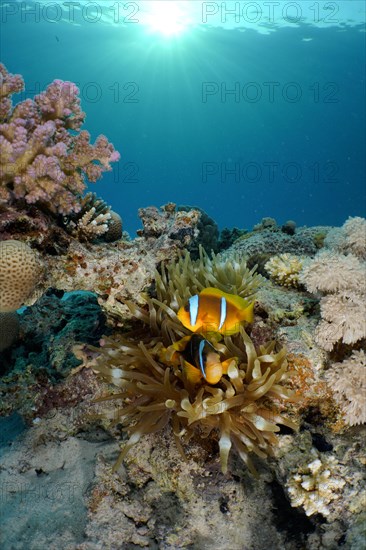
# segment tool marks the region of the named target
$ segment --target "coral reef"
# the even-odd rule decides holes
[[[200,214],[197,210],[183,211],[177,211],[175,203],[168,203],[159,209],[155,207],[140,208],[138,214],[143,224],[143,229],[137,231],[137,234],[147,239],[168,239],[171,241],[181,241],[184,246],[189,246],[193,238],[197,237],[199,233],[198,226],[200,218]]]
[[[280,254],[280,255],[272,257],[264,266],[273,281],[282,286],[297,288],[300,284],[299,275],[303,266],[303,258],[290,254]]]
[[[220,233],[220,237],[218,245],[218,250],[219,252],[230,248],[235,241],[247,233],[249,232],[244,229],[240,229],[235,227],[231,229],[225,227]]]
[[[36,252],[23,242],[14,240],[0,241],[0,312],[6,312],[15,311],[27,302],[31,304],[32,296],[35,293],[36,287],[40,282],[43,269],[42,262]]]
[[[1,483],[6,495],[0,542],[4,547],[25,544],[29,547],[58,546],[83,549],[139,547],[184,548],[283,548],[287,550],[346,547],[358,550],[362,541],[362,507],[365,499],[362,448],[364,443],[362,374],[365,362],[362,339],[349,346],[338,340],[329,354],[320,348],[314,336],[319,317],[319,291],[314,296],[300,287],[282,287],[254,272],[261,236],[271,233],[275,246],[265,237],[262,266],[289,245],[303,241],[303,255],[314,255],[321,246],[341,263],[353,266],[346,278],[362,290],[361,252],[349,254],[328,244],[332,233],[343,234],[326,228],[299,228],[290,236],[277,226],[245,234],[226,252],[211,257],[200,247],[195,262],[183,248],[198,237],[199,212],[176,212],[173,205],[140,211],[144,225],[137,240],[106,243],[102,238],[81,242],[64,224],[80,215],[71,212],[65,220],[51,216],[45,210],[16,201],[0,207],[1,238],[23,240],[40,253],[47,276],[40,289],[54,288],[20,315],[19,340],[1,352],[0,417]],[[211,337],[211,343],[222,360],[229,359],[230,366],[216,386],[201,380],[196,384],[187,382],[179,351],[177,360],[170,357],[171,345],[190,333],[176,319],[176,313],[188,298],[209,285],[242,296],[254,304],[254,324],[232,338]],[[331,278],[319,277],[336,288],[320,292],[339,301],[343,277],[337,270]],[[24,499],[51,488],[58,488],[50,508],[50,498]],[[25,421],[21,438],[15,439],[16,410]],[[119,437],[124,461],[113,474],[110,469],[119,454]],[[243,459],[260,473],[260,479],[252,478]],[[64,297],[62,290],[93,290]],[[47,531],[39,526],[38,513],[47,521]],[[22,505],[22,519],[15,523],[20,498]],[[46,539],[52,525],[58,537]],[[293,432],[294,422],[299,420],[300,430]],[[72,509],[73,520],[64,525]],[[318,258],[305,260],[306,267]]]
[[[110,213],[102,214],[97,214],[94,206],[81,217],[77,225],[76,230],[77,238],[81,241],[91,241],[95,240],[105,234],[108,230],[108,222],[110,219]]]
[[[214,465],[183,461],[167,433],[163,433],[153,444],[153,436],[147,436],[138,448],[132,449],[126,461],[126,468],[121,467],[118,473],[112,474],[109,464],[117,450],[117,443],[103,430],[80,429],[80,400],[88,401],[97,381],[88,368],[72,377],[63,391],[64,395],[73,394],[73,401],[67,402],[43,415],[19,438],[2,448],[0,479],[2,490],[2,527],[0,539],[3,548],[22,546],[30,548],[71,548],[81,550],[96,550],[100,548],[219,548],[223,550],[238,550],[244,548],[280,548],[295,550],[302,537],[301,527],[298,523],[294,532],[295,542],[286,544],[287,531],[278,529],[278,520],[270,489],[266,480],[257,480],[255,486],[239,465],[235,469],[235,476],[224,477]],[[191,455],[197,454],[199,448],[191,445]],[[23,511],[19,517],[20,502]]]
[[[293,221],[293,220],[289,220],[282,225],[281,230],[285,233],[290,235],[294,235],[296,231],[296,222]]]
[[[314,259],[305,263],[301,275],[301,280],[309,292],[315,293],[319,292],[330,293],[350,290],[360,294],[363,290],[365,285],[365,278],[364,265],[358,258],[351,254],[346,256],[333,251],[325,249],[319,252]]]
[[[51,399],[50,387],[67,376],[73,368],[77,367],[81,362],[73,353],[74,345],[84,343],[97,344],[102,334],[108,333],[108,329],[105,325],[106,320],[93,293],[75,293],[67,296],[49,291],[40,298],[35,305],[27,308],[18,318],[19,338],[16,345],[4,347],[0,356],[0,402],[0,416],[16,410],[21,412],[27,419],[35,417],[36,403],[43,394],[48,395],[47,399]],[[6,335],[7,327],[2,328]]]
[[[280,459],[276,472],[279,479],[284,485],[292,506],[301,507],[307,515],[315,519],[322,517],[323,544],[319,547],[334,548],[335,540],[344,538],[345,525],[355,525],[359,520],[364,508],[364,501],[366,494],[364,484],[364,461],[358,451],[364,434],[355,432],[348,437],[326,434],[327,440],[319,431],[323,432],[322,428],[318,426],[318,433],[313,433],[314,427],[305,424],[304,429],[292,435],[284,436],[281,440],[279,446],[275,448],[275,454]]]
[[[276,230],[278,228],[277,223],[275,219],[270,217],[264,217],[266,218],[262,218],[261,222],[257,224],[253,227],[253,231],[260,231],[268,229],[272,230]]]
[[[259,226],[255,231],[245,234],[238,239],[229,250],[226,254],[230,254],[234,251],[245,257],[249,260],[253,257],[257,257],[260,255],[266,256],[266,261],[272,256],[285,253],[303,256],[313,256],[318,250],[317,236],[320,232],[327,233],[330,228],[324,227],[299,227],[293,235],[282,231],[280,227],[272,226],[271,228]]]
[[[117,213],[112,211],[105,201],[100,198],[94,193],[88,192],[85,196],[80,199],[80,211],[71,213],[69,216],[63,218],[63,225],[67,232],[71,234],[81,242],[92,242],[97,240],[101,240],[105,242],[114,242],[122,237],[122,219]]]
[[[104,171],[111,169],[110,163],[119,160],[119,154],[107,140],[105,136],[99,136],[94,145],[89,144],[90,134],[81,128],[86,115],[81,111],[78,88],[73,83],[56,80],[47,87],[46,91],[36,96],[34,100],[28,99],[12,107],[11,96],[23,90],[24,84],[20,75],[11,75],[1,63],[0,68],[0,95],[1,99],[0,114],[0,200],[5,201],[24,199],[27,204],[36,204],[55,214],[67,214],[80,211],[80,198],[86,186],[86,179],[91,182],[97,181]]]
[[[150,208],[146,219],[148,236],[142,236],[130,241],[124,241],[120,240],[114,243],[81,243],[76,239],[64,233],[64,238],[68,239],[67,248],[64,252],[57,255],[44,255],[47,277],[42,289],[53,288],[66,291],[83,290],[94,292],[98,295],[100,304],[108,314],[110,322],[122,323],[130,317],[129,311],[124,302],[132,298],[138,303],[143,304],[141,293],[151,285],[156,267],[160,262],[177,257],[179,251],[195,237],[198,218],[198,213],[176,212],[168,206],[168,210],[158,213],[155,234],[151,234],[151,225]],[[144,223],[145,221],[144,212],[140,212]],[[156,214],[158,209],[153,209]]]
[[[214,220],[202,209],[195,206],[179,205],[177,207],[177,211],[183,211],[188,212],[194,210],[200,212],[200,218],[197,227],[199,232],[197,238],[189,245],[188,249],[193,259],[197,259],[199,255],[199,246],[202,246],[209,254],[212,250],[214,253],[218,252],[219,244],[219,231],[218,226]]]

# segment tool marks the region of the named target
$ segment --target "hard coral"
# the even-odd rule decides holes
[[[300,284],[299,279],[299,275],[303,265],[303,258],[297,256],[292,254],[279,254],[281,255],[274,256],[266,263],[264,267],[269,274],[272,280],[281,286],[298,288]]]
[[[80,210],[78,213],[70,215],[68,219],[67,218],[66,230],[76,237],[81,241],[93,241],[105,234],[108,230],[108,223],[111,217],[111,213],[110,208],[103,200],[98,198],[95,193],[88,193],[80,200]]]
[[[175,241],[181,241],[185,246],[189,245],[193,237],[198,236],[198,231],[197,227],[200,219],[200,213],[196,210],[192,210],[188,212],[182,211],[183,212],[176,211],[176,205],[173,203],[168,203],[162,206],[160,210],[153,206],[139,209],[138,214],[143,224],[143,229],[137,231],[138,235],[147,239],[155,239]]]
[[[33,294],[42,274],[42,264],[36,252],[23,242],[14,240],[0,241],[0,312],[9,312],[14,311],[21,307]]]
[[[108,226],[107,230],[103,235],[103,240],[106,242],[113,242],[117,241],[121,239],[123,234],[123,222],[121,217],[118,213],[114,211],[110,211],[110,218],[108,221]]]
[[[341,492],[346,483],[342,475],[342,471],[340,465],[334,456],[320,456],[318,452],[313,451],[314,456],[312,461],[306,464],[300,465],[297,472],[289,479],[287,486],[292,506],[302,506],[307,516],[319,513],[326,517],[330,515],[335,501],[341,497]]]
[[[197,206],[179,205],[176,211],[186,211],[184,212],[197,211],[201,213],[197,228],[199,233],[197,238],[190,244],[188,248],[191,254],[192,258],[197,258],[199,253],[199,244],[209,253],[212,251],[217,252],[218,250],[219,230],[216,223],[204,210]]]
[[[78,88],[73,83],[56,80],[43,92],[34,98],[23,101],[12,108],[11,95],[22,90],[25,84],[19,75],[11,75],[1,63],[0,65],[0,199],[7,200],[24,199],[29,204],[37,203],[53,213],[67,214],[80,210],[79,199],[86,186],[85,178],[92,182],[98,181],[104,171],[111,169],[110,163],[119,160],[119,154],[104,136],[99,136],[94,146],[89,143],[90,135],[84,130],[80,131],[86,115],[81,111]]]
[[[190,333],[180,323],[176,315],[178,305],[177,295],[178,289],[174,289],[174,278],[169,282],[164,271],[164,275],[158,284],[158,295],[165,298],[165,302],[155,299],[147,299],[148,311],[143,310],[130,303],[129,306],[135,317],[143,322],[143,328],[128,335],[105,339],[95,370],[105,380],[120,389],[119,393],[102,397],[99,401],[110,401],[117,405],[116,409],[100,413],[115,424],[122,423],[130,436],[121,453],[115,467],[119,465],[133,445],[137,443],[144,434],[157,432],[170,423],[178,446],[181,450],[181,441],[186,442],[195,435],[206,437],[210,435],[218,439],[222,472],[227,472],[229,451],[233,445],[250,469],[254,471],[249,455],[252,451],[262,458],[271,453],[271,448],[276,442],[275,432],[279,431],[278,423],[294,428],[294,424],[279,413],[279,402],[290,397],[291,391],[283,385],[288,377],[285,349],[275,352],[273,342],[255,349],[251,340],[242,327],[239,334],[215,343],[223,361],[236,356],[229,366],[228,372],[216,386],[209,385],[204,381],[192,385],[185,375],[183,367],[173,366],[168,359],[166,351],[173,343]],[[168,268],[166,272],[174,274],[174,268]],[[173,302],[168,302],[169,295],[175,297]],[[186,260],[186,271],[190,259]]]

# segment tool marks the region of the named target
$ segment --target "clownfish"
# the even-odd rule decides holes
[[[223,374],[227,374],[228,367],[235,358],[231,358],[221,362],[219,353],[209,341],[199,334],[193,334],[183,338],[167,348],[163,350],[162,360],[173,365],[182,365],[184,374],[191,384],[196,384],[200,382],[203,377],[209,384],[217,384],[220,380]]]
[[[179,309],[177,316],[184,326],[193,332],[218,332],[226,336],[235,334],[239,332],[241,322],[246,321],[249,323],[253,323],[253,309],[254,305],[237,295],[226,293],[218,289],[209,287],[203,290],[199,294],[190,297],[187,304]]]

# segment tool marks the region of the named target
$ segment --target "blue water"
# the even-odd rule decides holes
[[[16,98],[32,97],[55,78],[74,81],[81,87],[82,108],[87,114],[85,126],[94,139],[103,132],[121,154],[121,161],[99,183],[89,185],[123,217],[125,229],[133,236],[140,223],[137,216],[138,208],[150,205],[159,206],[169,201],[200,206],[221,226],[250,228],[264,216],[274,217],[281,223],[293,218],[299,225],[330,224],[340,226],[349,215],[366,215],[365,164],[365,35],[363,22],[353,22],[338,12],[339,24],[326,26],[302,22],[284,27],[268,24],[270,32],[263,34],[252,28],[196,25],[177,36],[164,37],[137,23],[114,25],[105,20],[96,23],[80,18],[73,24],[66,20],[53,22],[52,10],[38,17],[22,8],[35,6],[10,1],[2,6],[1,58],[10,72],[23,74],[27,90]],[[361,2],[347,2],[361,7]],[[104,0],[103,8],[112,3]]]

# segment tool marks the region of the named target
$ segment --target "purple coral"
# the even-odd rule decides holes
[[[92,182],[98,181],[104,171],[111,170],[110,163],[119,160],[120,156],[104,135],[99,136],[94,145],[90,144],[90,134],[84,130],[80,131],[86,115],[80,108],[79,90],[74,83],[57,80],[51,83],[46,90],[34,98],[18,103],[13,109],[11,98],[12,94],[20,92],[24,87],[22,76],[9,74],[4,65],[0,64],[0,199],[8,201],[15,199],[24,199],[29,204],[40,203],[53,213],[70,214],[81,209],[80,198],[86,186],[85,178]]]

